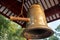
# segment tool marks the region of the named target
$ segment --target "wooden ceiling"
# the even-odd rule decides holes
[[[45,10],[45,15],[46,15],[47,22],[51,22],[55,20],[57,20],[60,19],[60,4],[59,3],[60,3],[60,0],[26,0],[24,2],[23,14],[21,14],[22,0],[0,0],[0,12],[2,12],[2,14],[6,16],[9,17],[9,16],[18,16],[19,14],[21,14],[20,17],[23,17],[24,16],[24,17],[27,17],[27,13],[29,8],[32,4],[34,4],[34,3],[39,3],[40,5],[42,5],[43,9]],[[23,21],[14,21],[21,25],[24,26],[26,25],[26,22],[23,22]],[[22,16],[22,15],[24,15]]]

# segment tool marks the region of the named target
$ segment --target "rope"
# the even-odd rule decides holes
[[[23,0],[22,4],[21,13],[17,16],[21,16],[21,14],[23,18],[24,17],[23,14],[23,12],[24,0]]]

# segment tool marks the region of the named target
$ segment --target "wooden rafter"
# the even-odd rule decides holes
[[[47,22],[52,22],[52,21],[60,19],[60,8],[59,4],[55,6],[50,8],[47,10],[45,10],[45,14],[47,18],[48,17],[50,21]],[[55,19],[54,17],[55,15]],[[51,17],[51,18],[50,19],[50,17]],[[51,21],[51,19],[52,19],[52,20]]]
[[[0,4],[6,7],[17,15],[19,15],[21,11],[22,1],[21,3],[15,0],[9,0],[11,1],[7,0],[0,0]],[[24,10],[25,12],[25,9]]]

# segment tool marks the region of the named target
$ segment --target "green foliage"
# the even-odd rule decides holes
[[[11,21],[7,18],[0,14],[0,40],[25,40],[27,39],[21,36],[23,35],[21,35],[23,32],[24,28],[23,28],[19,25],[16,23]]]
[[[48,39],[51,40],[57,40],[59,39],[55,36],[52,36]]]
[[[60,39],[56,36],[59,36],[60,38],[60,33],[56,33],[55,31],[55,37],[54,35],[48,38],[49,39],[48,40],[55,40],[59,40]],[[60,32],[60,25],[58,25],[58,26],[55,30],[58,32]],[[44,40],[48,39],[42,39]]]
[[[58,26],[55,30],[59,32],[60,32],[60,25],[58,25]]]

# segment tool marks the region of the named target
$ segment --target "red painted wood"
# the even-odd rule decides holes
[[[60,16],[60,8],[59,4],[55,6],[50,8],[47,10],[45,10],[45,14],[47,18],[48,17],[58,13]],[[47,22],[50,22],[60,19],[60,18],[55,19]]]
[[[58,0],[59,1],[60,3],[60,0]]]
[[[45,10],[45,13],[46,17],[50,16],[57,13],[60,13],[60,6],[59,5],[55,5],[57,6],[52,7],[47,10]]]
[[[2,4],[2,5],[7,7],[9,9],[14,13],[17,15],[19,15],[21,11],[22,1],[21,3],[16,0],[0,0],[0,4]],[[24,10],[24,16],[26,12],[24,8],[23,12]]]

